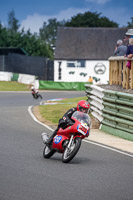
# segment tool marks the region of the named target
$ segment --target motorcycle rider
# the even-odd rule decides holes
[[[69,124],[70,126],[74,124],[74,123],[71,118],[71,117],[75,111],[79,111],[84,113],[88,113],[90,106],[90,105],[87,101],[83,100],[82,100],[78,102],[77,107],[74,107],[70,109],[65,113],[61,119],[59,119],[59,123],[56,129],[46,143],[48,146],[51,145],[51,144],[53,140],[53,139],[57,133],[57,131],[60,129],[58,128],[62,128],[65,129]]]
[[[36,90],[34,86],[31,87],[32,95],[35,99],[36,97],[36,95],[42,99],[42,97],[39,93],[37,89]]]

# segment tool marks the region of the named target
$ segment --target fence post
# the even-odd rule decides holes
[[[112,77],[113,71],[112,73],[113,67],[113,62],[114,61],[110,60],[109,65],[109,82],[111,86],[113,83],[113,77],[112,79],[113,75]]]
[[[118,85],[122,85],[122,72],[123,62],[122,61],[118,61]]]
[[[133,89],[133,60],[131,60],[131,73],[130,74],[131,78],[130,76],[131,80],[130,88]]]
[[[120,85],[127,90],[129,89],[133,89],[133,59],[131,59],[131,70],[127,67],[126,66],[126,65],[128,58],[123,56],[116,56],[118,57],[113,56],[108,59],[109,61],[109,67],[110,65],[109,72],[109,81],[110,85],[114,84],[115,85]]]

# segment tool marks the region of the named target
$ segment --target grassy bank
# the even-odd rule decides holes
[[[29,85],[24,84],[13,81],[8,81],[10,82],[6,81],[0,81],[0,91],[29,91]]]
[[[58,124],[58,120],[63,116],[66,111],[73,107],[76,107],[77,106],[77,102],[81,100],[87,100],[87,98],[85,95],[84,97],[70,98],[65,99],[57,102],[57,104],[53,105],[54,104],[48,105],[43,105],[39,106],[39,111],[42,117],[53,124],[56,125]]]

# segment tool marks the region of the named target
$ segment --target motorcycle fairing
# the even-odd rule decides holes
[[[71,126],[68,126],[68,127],[64,129],[60,128],[58,131],[59,136],[60,135],[64,135],[68,137],[70,136],[70,133],[75,132],[77,132],[77,125],[75,124]]]
[[[53,143],[52,148],[59,149],[60,150],[64,150],[63,145],[62,147],[62,143],[63,141],[68,139],[69,138],[63,135],[56,135],[53,140]]]

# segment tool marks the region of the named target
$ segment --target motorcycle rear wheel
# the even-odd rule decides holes
[[[45,158],[50,158],[55,152],[55,150],[54,149],[50,149],[47,145],[44,147],[43,156]]]
[[[81,138],[77,137],[74,139],[74,143],[70,146],[69,150],[68,147],[66,147],[62,156],[62,161],[63,163],[67,163],[72,160],[77,153],[81,145]]]

